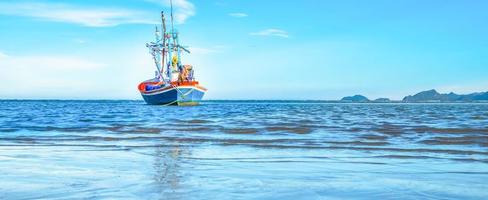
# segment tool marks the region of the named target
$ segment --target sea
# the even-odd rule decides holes
[[[488,104],[448,103],[409,104],[403,103],[333,103],[317,101],[204,101],[198,106],[186,107],[146,105],[143,101],[126,101],[106,100],[102,101],[62,100],[1,100],[0,105],[0,199],[291,199],[488,199]]]

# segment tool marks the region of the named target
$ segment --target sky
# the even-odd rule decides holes
[[[183,64],[192,64],[195,68],[195,76],[204,87],[209,88],[204,99],[267,99],[334,100],[349,95],[362,94],[372,99],[383,97],[398,99],[423,90],[436,89],[441,92],[469,93],[488,90],[488,1],[480,0],[461,1],[455,0],[311,0],[293,1],[271,0],[174,0],[175,26],[180,33],[180,42],[190,47],[192,53],[183,55]],[[159,23],[159,11],[170,12],[169,0],[0,0],[0,94],[0,99],[141,99],[137,86],[140,82],[154,77],[155,66],[145,44],[154,40],[154,25]]]

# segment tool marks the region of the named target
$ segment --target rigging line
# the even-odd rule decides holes
[[[185,98],[185,94],[179,90],[180,89],[176,86],[172,85],[171,86],[175,89],[182,95],[183,99]]]
[[[177,86],[172,85],[172,87],[178,91],[182,96],[183,99],[186,99],[186,96],[192,92],[193,92],[194,88],[192,88],[187,92],[185,93],[181,92]]]

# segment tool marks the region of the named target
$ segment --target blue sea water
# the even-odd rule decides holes
[[[193,107],[146,106],[143,101],[6,101],[0,101],[0,199],[294,199],[488,199],[488,104],[348,104],[315,102],[259,101],[209,101]]]

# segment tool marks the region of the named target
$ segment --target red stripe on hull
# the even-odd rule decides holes
[[[198,81],[185,81],[183,82],[172,82],[171,85],[166,87],[154,90],[148,91],[146,91],[146,85],[156,85],[159,83],[155,82],[143,82],[139,84],[138,88],[141,93],[148,94],[165,91],[174,88],[182,87],[186,87],[191,86],[189,87],[194,87],[203,91],[207,91],[207,89],[201,86],[200,86]]]

